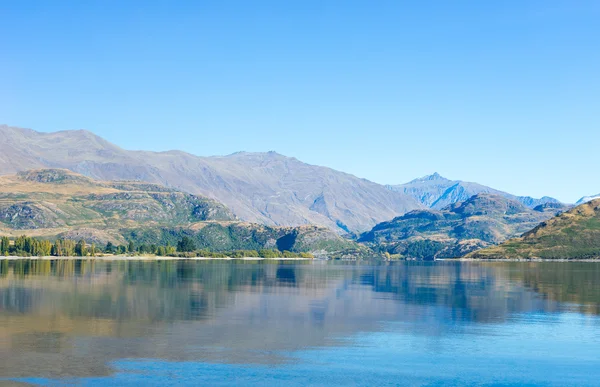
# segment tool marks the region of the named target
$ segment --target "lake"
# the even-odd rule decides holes
[[[600,385],[600,264],[591,262],[406,262],[384,263],[187,261],[0,260],[0,385],[88,386],[251,385],[462,386],[467,385],[528,386],[573,386]]]

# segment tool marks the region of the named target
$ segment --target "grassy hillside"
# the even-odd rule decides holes
[[[510,240],[500,245],[472,253],[467,257],[485,259],[526,259],[530,258],[553,259],[581,259],[600,258],[600,198],[581,205],[569,211],[563,213],[541,224],[521,237]]]
[[[0,234],[10,236],[25,235],[50,239],[61,238],[86,241],[101,246],[109,242],[119,246],[133,240],[137,244],[155,244],[175,246],[184,235],[194,240],[197,247],[214,251],[228,251],[242,249],[274,249],[294,251],[338,251],[357,247],[355,243],[344,239],[325,228],[314,226],[290,227],[272,227],[243,222],[236,219],[228,208],[212,199],[181,192],[164,186],[134,181],[97,181],[66,170],[56,169],[21,172],[15,175],[0,176]]]
[[[532,210],[515,200],[511,200],[499,195],[487,194],[478,194],[463,202],[455,203],[439,211],[433,210],[424,210],[414,211],[387,222],[380,223],[369,232],[362,235],[359,240],[380,248],[390,254],[413,258],[426,259],[449,257],[459,257],[478,249],[500,243],[531,229],[541,222],[550,218],[563,208],[556,204],[541,205]]]

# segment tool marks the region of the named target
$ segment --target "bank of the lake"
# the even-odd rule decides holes
[[[89,256],[85,257],[75,256],[34,256],[30,257],[18,256],[0,256],[0,260],[85,260],[121,261],[174,261],[178,260],[193,261],[205,261],[209,260],[220,261],[311,261],[316,258],[298,257],[275,257],[271,258],[257,257],[185,257],[161,256],[143,255],[99,255],[97,256]]]
[[[594,258],[590,258],[580,259],[582,258],[566,259],[561,258],[559,259],[533,258],[466,258],[462,258],[450,259],[441,259],[436,261],[450,261],[473,262],[592,262],[600,262],[600,257]]]

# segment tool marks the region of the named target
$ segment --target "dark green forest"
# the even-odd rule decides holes
[[[23,257],[44,256],[67,257],[75,256],[80,257],[90,257],[110,255],[127,255],[131,256],[142,255],[148,255],[189,258],[196,257],[224,258],[228,257],[233,258],[255,257],[266,258],[313,258],[312,254],[304,252],[299,253],[276,249],[236,250],[215,252],[210,250],[197,248],[194,239],[184,236],[177,241],[176,245],[148,244],[144,243],[136,245],[133,241],[129,241],[127,245],[115,245],[109,242],[104,246],[97,246],[93,243],[88,245],[84,240],[57,239],[53,241],[25,236],[20,236],[14,239],[5,236],[0,239],[0,255],[5,256],[16,256]]]

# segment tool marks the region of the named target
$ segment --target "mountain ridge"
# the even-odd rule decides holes
[[[433,174],[414,179],[407,183],[396,185],[387,185],[386,187],[391,190],[404,193],[412,196],[425,206],[434,209],[442,209],[448,205],[466,200],[472,196],[482,193],[486,193],[500,195],[510,199],[516,200],[531,208],[550,202],[557,203],[561,203],[556,199],[546,196],[538,199],[527,196],[516,196],[478,183],[447,179],[435,171]]]
[[[155,152],[125,150],[86,130],[44,133],[1,125],[0,133],[8,140],[0,144],[0,174],[15,173],[23,170],[45,168],[64,168],[100,180],[140,180],[172,187],[191,193],[206,196],[224,203],[240,218],[246,221],[274,225],[293,226],[307,224],[315,224],[325,226],[343,233],[349,231],[358,232],[367,230],[375,224],[421,206],[416,200],[407,195],[391,192],[379,184],[325,167],[309,165],[274,152],[258,153],[240,152],[225,156],[203,157],[180,151]],[[322,203],[318,212],[310,208],[319,197]]]
[[[554,203],[541,204],[532,210],[518,201],[494,194],[480,193],[463,202],[453,203],[440,210],[428,209],[415,210],[386,222],[379,223],[370,231],[361,235],[358,241],[369,244],[390,254],[419,259],[450,258],[460,257],[472,251],[499,243],[529,230],[566,208]]]
[[[550,198],[536,199],[511,195],[479,184],[447,179],[437,173],[413,180],[403,185],[384,186],[356,176],[326,167],[304,163],[296,158],[284,156],[274,151],[264,152],[236,152],[228,155],[203,157],[179,150],[157,152],[141,150],[126,150],[87,130],[63,131],[45,133],[0,124],[0,133],[6,140],[0,144],[0,174],[15,173],[24,170],[46,168],[64,168],[98,180],[138,180],[167,186],[190,193],[208,197],[227,205],[240,220],[274,226],[295,226],[313,224],[327,227],[341,234],[358,234],[367,231],[377,224],[417,209],[428,208],[441,209],[450,204],[466,200],[477,193],[494,193],[518,200],[530,207],[557,200]]]

